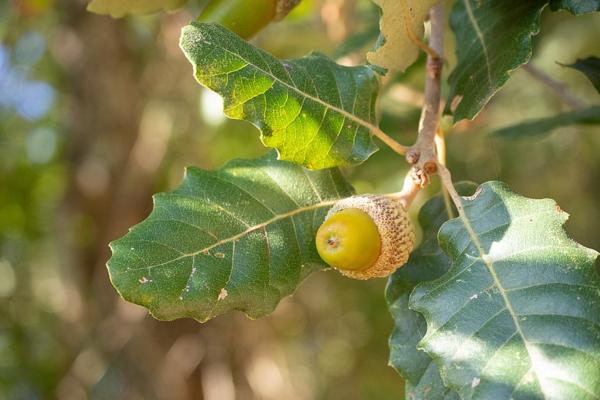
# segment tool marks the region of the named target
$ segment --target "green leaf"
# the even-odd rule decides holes
[[[128,14],[146,14],[165,10],[166,11],[174,10],[184,5],[189,0],[92,0],[88,5],[87,10],[99,14],[107,14],[113,17],[118,18],[122,17]]]
[[[576,124],[600,124],[600,106],[595,106],[586,109],[562,113],[554,116],[526,121],[518,124],[502,128],[492,133],[492,135],[506,139],[516,139],[549,134],[555,129],[561,127]]]
[[[183,28],[181,47],[193,65],[196,78],[202,84],[218,93],[224,98],[225,112],[230,118],[248,120],[260,129],[263,143],[278,150],[281,159],[290,161],[315,169],[357,164],[363,162],[377,149],[370,134],[375,122],[375,102],[378,92],[378,83],[375,73],[369,67],[345,67],[338,65],[321,54],[312,54],[297,60],[281,61],[260,49],[256,48],[223,27],[215,24],[194,23]]]
[[[574,64],[564,65],[564,66],[572,68],[578,70],[586,75],[591,82],[600,94],[600,58],[592,56],[585,59],[578,59]]]
[[[442,400],[458,400],[459,398],[457,392],[444,386],[441,380],[437,366],[432,361],[421,379],[421,380],[419,385],[415,386],[408,382],[406,384],[405,389],[406,399],[413,400],[429,399]]]
[[[424,314],[428,329],[421,345],[435,360],[445,381],[465,399],[596,399],[600,390],[600,279],[593,265],[599,253],[574,242],[567,237],[563,225],[568,217],[551,199],[536,200],[524,198],[511,192],[502,182],[489,182],[481,185],[473,197],[463,198],[464,216],[444,223],[439,233],[439,243],[452,262],[450,270],[440,279],[418,285],[411,296],[411,308]]]
[[[290,294],[309,273],[326,267],[316,252],[314,236],[326,213],[336,200],[351,195],[352,190],[338,170],[308,171],[297,165],[276,160],[272,154],[259,160],[234,160],[218,171],[207,171],[188,167],[182,184],[174,192],[155,195],[153,210],[149,217],[120,239],[110,244],[113,254],[107,265],[112,283],[124,299],[148,308],[155,318],[163,320],[190,317],[202,322],[231,310],[241,310],[253,319],[271,312],[282,298]]]
[[[570,12],[575,15],[579,15],[596,11],[600,11],[600,0],[550,0],[550,7],[552,11],[566,10]]]
[[[456,37],[457,64],[448,79],[451,89],[445,112],[454,114],[454,122],[464,119],[473,119],[492,97],[508,80],[511,72],[527,62],[531,56],[532,48],[531,37],[539,32],[540,15],[548,0],[509,0],[499,1],[457,0],[450,16],[450,23]]]
[[[426,329],[425,319],[418,313],[409,309],[408,304],[410,295],[416,285],[422,282],[439,278],[449,269],[450,263],[447,257],[439,247],[437,239],[437,231],[448,218],[443,196],[440,194],[426,202],[420,210],[418,220],[423,232],[423,237],[419,246],[412,252],[407,264],[390,276],[386,289],[386,298],[389,310],[395,322],[395,326],[389,339],[390,353],[389,363],[406,379],[408,398],[418,399],[429,398],[433,399],[444,398],[457,398],[456,393],[443,385],[437,367],[428,354],[416,348],[419,342],[423,337]],[[466,182],[455,185],[460,194],[472,194],[476,188],[476,184]]]

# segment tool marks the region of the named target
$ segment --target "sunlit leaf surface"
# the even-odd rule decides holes
[[[451,261],[451,267],[440,279],[418,285],[411,297],[411,308],[423,313],[427,322],[427,332],[420,344],[434,359],[446,384],[457,390],[462,399],[596,399],[600,391],[600,281],[594,265],[598,252],[581,246],[568,238],[562,226],[568,217],[551,199],[533,200],[514,194],[501,182],[489,182],[482,185],[472,198],[463,198],[465,217],[445,222],[439,233],[440,245]]]
[[[408,398],[418,399],[427,398],[435,399],[442,398],[457,398],[457,393],[444,386],[437,367],[428,354],[416,348],[426,332],[426,323],[421,314],[409,309],[409,296],[417,284],[439,278],[450,268],[450,261],[438,245],[437,234],[442,224],[448,220],[448,214],[443,197],[440,193],[423,205],[419,213],[419,224],[424,233],[421,243],[412,253],[406,265],[399,269],[389,278],[386,290],[386,298],[390,312],[394,320],[395,325],[389,340],[390,352],[390,363],[407,381],[406,393]],[[472,183],[460,183],[455,186],[460,194],[469,195],[475,191],[476,185]]]
[[[375,102],[378,91],[378,82],[374,72],[368,67],[346,67],[338,65],[321,54],[314,53],[297,60],[281,61],[262,50],[255,47],[220,25],[201,23],[193,23],[182,30],[181,47],[194,67],[195,76],[199,82],[221,95],[224,99],[226,115],[230,118],[248,120],[261,129],[264,145],[278,149],[281,159],[301,164],[312,169],[363,163],[377,148],[370,134],[376,121]]]

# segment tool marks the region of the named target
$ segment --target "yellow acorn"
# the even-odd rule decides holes
[[[415,238],[414,231],[406,210],[398,197],[392,196],[360,195],[341,200],[332,207],[318,231],[316,237],[316,244],[318,252],[323,260],[346,276],[356,279],[367,279],[387,276],[406,263],[414,246]]]
[[[299,0],[210,0],[208,4],[202,12],[198,19],[201,22],[214,22],[219,23],[247,40],[252,37],[267,26],[271,22],[282,20],[299,2]]]

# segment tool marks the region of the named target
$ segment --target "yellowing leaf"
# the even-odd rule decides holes
[[[419,53],[419,48],[415,41],[423,39],[424,29],[424,22],[430,8],[435,4],[437,0],[372,0],[382,9],[382,15],[380,21],[380,30],[384,43],[374,51],[367,54],[367,58],[369,62],[389,70],[403,71],[416,61]]]
[[[161,11],[162,10],[170,11],[178,8],[187,2],[187,0],[92,0],[88,6],[88,11],[100,14],[107,14],[113,17],[118,18],[122,17],[128,14],[143,14]]]

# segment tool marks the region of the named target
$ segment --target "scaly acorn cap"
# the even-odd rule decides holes
[[[364,270],[347,270],[337,269],[340,273],[354,279],[364,280],[387,276],[406,263],[415,243],[415,233],[407,211],[401,203],[399,197],[368,194],[364,195],[354,196],[339,201],[328,212],[325,221],[334,214],[344,209],[354,208],[359,209],[367,213],[375,223],[381,238],[381,253],[375,262]]]

